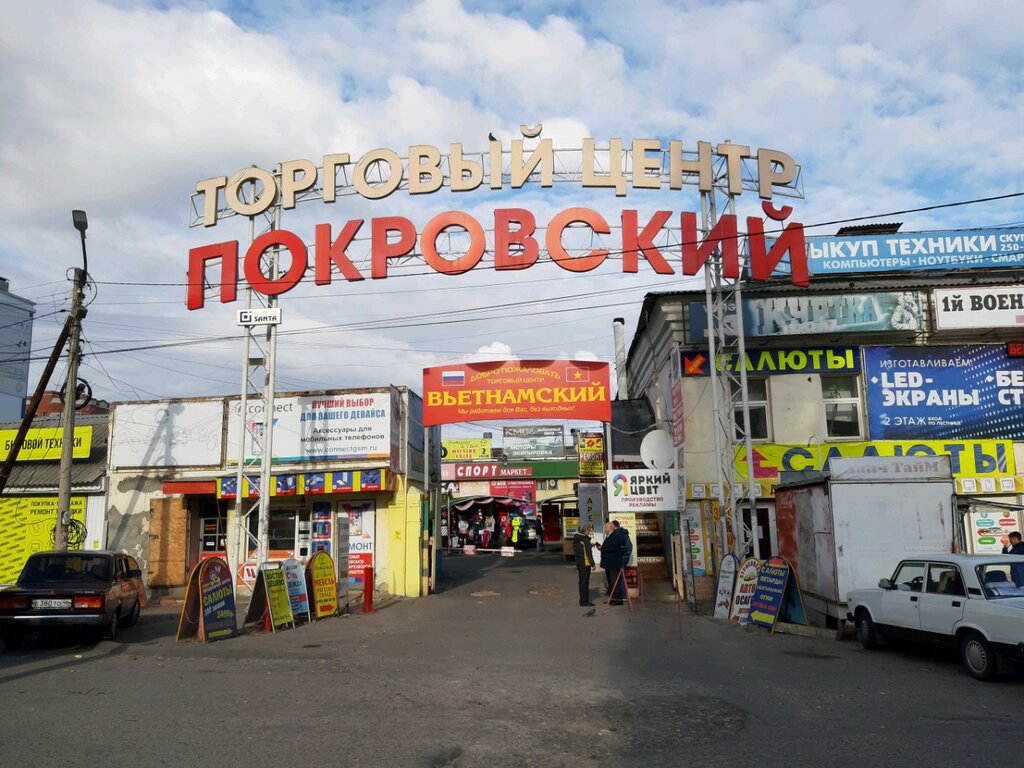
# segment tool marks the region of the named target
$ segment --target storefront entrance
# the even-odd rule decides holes
[[[756,528],[752,525],[749,505],[742,508],[741,512],[744,525],[758,538],[759,553],[762,560],[777,554],[778,550],[775,528],[774,513],[773,507],[760,505],[756,506]]]

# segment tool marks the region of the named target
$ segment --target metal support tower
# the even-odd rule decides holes
[[[732,280],[724,276],[721,250],[717,250],[705,271],[705,297],[710,365],[716,468],[717,498],[721,515],[718,536],[722,550],[729,549],[726,520],[730,521],[733,537],[731,551],[742,559],[749,556],[761,559],[759,538],[756,534],[758,489],[754,469],[746,359],[745,329],[743,317],[742,282],[745,270],[745,248],[740,248],[739,278]],[[701,194],[702,224],[705,236],[717,224],[719,208],[726,208],[729,214],[736,215],[736,198],[716,183],[711,191]],[[720,371],[717,361],[722,358],[740,360],[738,374],[725,365]],[[716,180],[725,175],[724,160],[720,159],[714,172]],[[749,503],[750,526],[744,521],[742,511],[744,500]],[[746,467],[746,478],[737,469],[741,461]]]
[[[733,281],[724,277],[721,251],[717,249],[705,273],[707,328],[711,377],[712,407],[714,412],[717,496],[721,518],[719,537],[723,550],[729,548],[724,521],[731,521],[733,537],[732,552],[741,558],[749,556],[761,559],[760,542],[757,534],[757,505],[758,493],[753,456],[743,308],[743,281],[747,266],[745,247],[740,247],[739,277]],[[702,222],[705,236],[716,224],[720,206],[735,216],[737,201],[716,182],[711,192],[701,194]],[[738,373],[725,366],[720,371],[717,362],[721,358],[739,360]],[[743,520],[743,504],[749,504],[750,525]],[[723,174],[724,161],[720,159],[715,171],[716,180]],[[737,469],[740,462],[747,468],[744,474]],[[794,196],[803,197],[798,185]]]
[[[277,325],[242,327],[242,373],[237,442],[236,503],[235,537],[228,545],[228,560],[231,571],[241,577],[242,583],[251,588],[253,580],[246,577],[245,569],[250,566],[254,572],[268,557],[269,517],[269,493],[271,466],[275,386]],[[277,296],[266,297],[246,287],[246,308],[251,309],[255,304],[263,309],[278,306]],[[262,257],[261,269],[272,278],[278,277],[279,261],[277,248]],[[270,213],[269,231],[280,227],[280,208],[276,205]],[[256,238],[256,217],[250,217],[248,224],[248,244]],[[250,402],[261,402],[261,409],[253,418],[249,418]],[[258,527],[255,535],[249,530],[252,513],[257,513]],[[258,492],[250,501],[245,498],[246,485]]]

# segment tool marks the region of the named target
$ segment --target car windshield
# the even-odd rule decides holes
[[[109,582],[111,575],[112,560],[109,556],[98,555],[70,554],[53,554],[32,556],[28,559],[18,580],[20,586],[53,582],[82,582],[86,583]]]
[[[1024,597],[1024,564],[988,563],[977,567],[978,578],[983,586],[986,597],[993,599],[998,599],[1008,597]]]

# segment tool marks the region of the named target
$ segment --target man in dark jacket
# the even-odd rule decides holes
[[[605,569],[608,582],[610,605],[622,605],[626,597],[623,569],[624,561],[627,545],[627,539],[625,531],[615,523],[610,522],[605,525],[606,537],[601,546],[601,566]]]
[[[1003,554],[1020,555],[1024,556],[1024,543],[1020,532],[1014,531],[1008,535],[1008,542],[1003,548]],[[1012,580],[1016,586],[1020,587],[1024,586],[1024,565],[1015,564],[1010,566]]]
[[[591,529],[589,525],[582,525],[574,536],[572,542],[579,582],[579,606],[591,606],[595,605],[590,600],[590,577],[593,566],[592,547],[590,536]]]

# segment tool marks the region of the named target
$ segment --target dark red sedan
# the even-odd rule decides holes
[[[34,631],[72,627],[86,629],[95,641],[105,636],[112,640],[116,638],[118,629],[136,623],[145,604],[145,597],[138,563],[128,555],[107,551],[37,552],[28,558],[15,586],[0,592],[0,631],[7,649],[17,649],[25,634]]]

